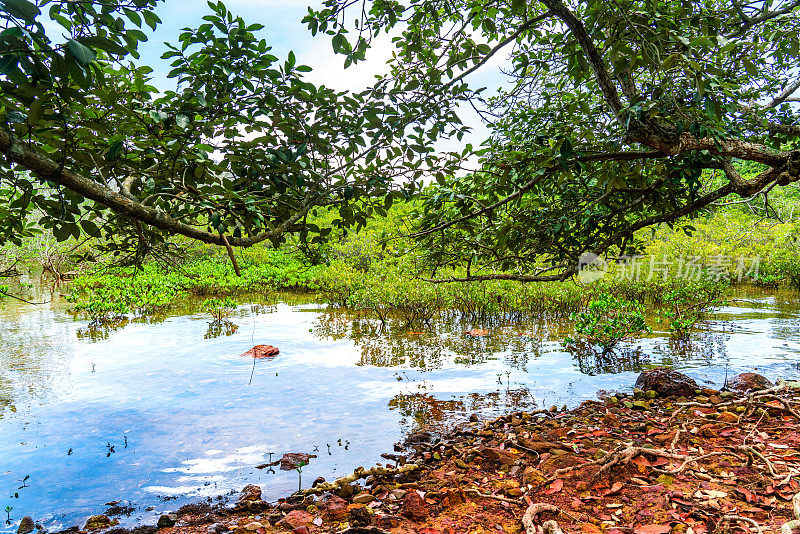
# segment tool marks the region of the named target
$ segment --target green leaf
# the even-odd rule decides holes
[[[92,237],[97,238],[101,237],[101,233],[99,228],[92,221],[86,220],[81,220],[80,225],[84,232],[88,235]]]
[[[84,66],[89,64],[96,60],[96,53],[90,48],[74,40],[70,39],[67,46],[71,54],[75,59],[79,63]]]
[[[42,13],[36,5],[26,0],[3,0],[0,9],[5,12],[16,18],[22,19],[28,23],[34,23],[36,17]]]
[[[113,161],[118,158],[123,148],[123,142],[124,141],[120,140],[113,143],[106,153],[105,156],[106,161],[109,162]]]

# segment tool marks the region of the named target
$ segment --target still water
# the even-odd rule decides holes
[[[754,369],[771,379],[800,377],[800,301],[797,294],[749,292],[722,310],[689,347],[673,346],[658,332],[605,358],[567,351],[561,343],[569,325],[540,321],[511,325],[435,324],[434,329],[416,333],[391,324],[387,330],[368,316],[326,309],[310,299],[290,295],[247,299],[230,319],[238,328],[220,332],[209,328],[208,317],[190,306],[156,321],[134,321],[115,329],[92,331],[57,302],[36,306],[0,300],[0,514],[0,532],[14,531],[21,517],[28,514],[51,531],[79,524],[118,500],[134,509],[120,523],[153,522],[159,514],[202,499],[217,499],[252,483],[261,485],[266,499],[277,499],[323,475],[329,480],[375,462],[409,431],[420,426],[444,427],[477,412],[485,417],[515,407],[576,405],[601,390],[630,389],[640,368],[654,364],[672,365],[701,381],[720,387],[726,375]],[[258,470],[253,467],[288,452],[306,452],[318,455],[301,473]],[[281,349],[277,358],[257,361],[240,355],[256,344],[271,344]],[[472,338],[463,332],[473,327],[485,327],[491,335]]]

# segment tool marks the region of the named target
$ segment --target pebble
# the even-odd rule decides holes
[[[375,496],[371,494],[367,493],[361,493],[353,498],[353,502],[359,504],[367,504],[375,500]]]
[[[265,526],[261,523],[256,521],[249,523],[243,528],[248,531],[255,531],[259,529],[259,528],[263,528]]]
[[[405,496],[407,492],[403,489],[395,489],[390,492],[390,498],[394,500],[402,500]]]

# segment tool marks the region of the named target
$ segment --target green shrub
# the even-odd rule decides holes
[[[670,330],[675,338],[683,341],[688,340],[696,325],[700,322],[711,312],[722,304],[720,298],[723,292],[723,284],[711,279],[706,278],[701,280],[691,281],[678,285],[668,291],[663,297],[664,309],[663,314],[667,320]]]
[[[589,301],[586,310],[571,315],[570,319],[575,321],[575,331],[582,341],[590,345],[598,345],[604,353],[609,351],[620,341],[631,339],[650,331],[645,321],[644,307],[640,304],[622,300],[612,295],[605,293]],[[576,340],[568,338],[567,343],[575,344]]]

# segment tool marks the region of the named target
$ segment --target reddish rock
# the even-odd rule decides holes
[[[304,526],[303,526],[298,527],[293,529],[293,534],[310,534],[308,527]]]
[[[483,447],[480,452],[486,459],[492,462],[510,466],[514,464],[518,458],[518,456],[508,450],[496,448]]]
[[[261,500],[262,491],[260,487],[252,484],[248,484],[248,485],[244,487],[237,499],[237,502],[252,501],[257,501]]]
[[[365,506],[358,504],[353,504],[348,507],[348,522],[355,527],[365,527],[370,525],[372,521],[372,516]]]
[[[402,515],[412,520],[420,522],[425,520],[428,516],[428,512],[426,504],[423,498],[415,491],[409,491],[405,497],[401,510]]]
[[[731,384],[734,389],[741,391],[752,391],[770,388],[773,387],[773,383],[763,376],[755,373],[742,373],[733,380]]]
[[[294,510],[285,516],[282,520],[277,523],[278,526],[294,529],[304,526],[312,525],[314,518],[311,514],[301,510]]]
[[[348,515],[347,508],[347,502],[343,499],[335,495],[329,495],[319,500],[316,505],[322,512],[323,521],[328,522],[341,522],[346,520]]]
[[[401,518],[397,516],[389,515],[376,514],[373,521],[375,525],[379,528],[384,529],[390,529],[395,528],[400,526],[401,522]]]
[[[661,396],[695,396],[696,390],[701,389],[693,379],[679,372],[663,367],[658,367],[643,371],[639,376],[635,385],[636,388],[646,391],[654,391]]]
[[[456,506],[464,502],[463,497],[460,491],[455,489],[447,489],[447,499],[450,506]]]
[[[251,349],[242,354],[241,356],[246,357],[251,357],[256,359],[260,359],[264,358],[271,359],[275,357],[280,353],[279,349],[270,345],[256,345]]]

